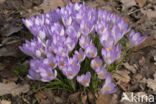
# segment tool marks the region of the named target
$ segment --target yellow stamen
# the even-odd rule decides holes
[[[64,62],[62,62],[61,61],[60,66],[64,66]]]
[[[99,65],[95,60],[94,65],[95,67],[99,67]]]
[[[103,90],[110,91],[110,88],[107,86],[106,85],[103,89]]]
[[[85,30],[87,29],[87,26],[86,26],[82,29]]]
[[[50,77],[55,76],[51,73],[47,73],[48,77]]]
[[[87,84],[87,80],[84,79],[83,82],[83,84]]]
[[[84,41],[83,44],[84,45],[87,43]]]
[[[80,55],[77,56],[79,57],[77,58],[82,59],[82,56]]]
[[[92,51],[90,51],[90,53],[92,56],[93,58],[94,56],[94,55]]]
[[[104,30],[104,28],[101,28],[101,32],[105,31]]]
[[[52,69],[54,67],[54,63],[51,62],[49,65]]]
[[[73,62],[72,65],[75,66],[76,66],[75,62]]]
[[[100,71],[99,76],[102,78],[104,78],[104,74],[101,72]]]
[[[111,52],[112,48],[111,47],[108,48]]]
[[[73,74],[74,73],[68,72],[68,76],[72,76]]]

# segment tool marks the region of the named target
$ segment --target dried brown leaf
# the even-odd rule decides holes
[[[131,65],[128,64],[130,63],[125,62],[127,63],[123,63],[124,67],[126,68],[133,73],[136,73],[136,69]]]
[[[50,11],[51,10],[52,10],[56,9],[59,5],[60,7],[65,5],[63,1],[61,0],[44,0],[42,4],[40,5],[38,9],[41,9],[45,11],[43,12],[47,12],[46,13]]]
[[[147,0],[136,0],[137,4],[138,2],[139,7],[142,7],[146,4]]]
[[[136,4],[135,0],[121,0],[121,1],[123,4],[123,10],[136,5]]]
[[[0,104],[11,104],[11,101],[6,100],[2,100]]]
[[[105,95],[99,94],[101,95],[97,98],[96,103],[97,104],[113,104],[111,103],[112,95],[104,94]]]
[[[76,93],[69,95],[69,98],[70,102],[74,102],[73,103],[78,101],[80,98],[80,96],[81,92],[76,92]]]
[[[152,79],[145,80],[147,81],[147,86],[153,90],[156,91],[156,72],[154,75],[154,80]]]
[[[119,70],[115,72],[112,77],[117,80],[118,80],[119,84],[121,82],[128,83],[130,80],[129,72],[130,74],[130,72],[126,70]]]
[[[25,93],[29,91],[29,85],[27,84],[22,85],[18,85],[13,82],[7,82],[9,83],[4,84],[6,83],[0,83],[0,95],[12,94],[14,96],[18,95],[22,93]]]

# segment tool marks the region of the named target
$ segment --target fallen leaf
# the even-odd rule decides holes
[[[97,3],[102,4],[104,3],[104,0],[96,0]]]
[[[90,104],[94,104],[95,103],[95,99],[93,94],[90,90],[87,95],[88,97],[88,101],[89,99]]]
[[[4,3],[6,0],[0,0],[0,4]]]
[[[82,101],[83,104],[87,104],[87,95],[81,97]],[[89,104],[93,104],[95,103],[91,103]],[[80,102],[80,104],[81,104],[81,103]]]
[[[149,79],[145,80],[147,81],[147,86],[153,90],[156,91],[156,72],[154,75],[154,81],[153,79]]]
[[[138,2],[139,7],[141,7],[141,8],[146,4],[147,0],[136,0],[137,4]]]
[[[14,82],[7,82],[9,83],[4,84],[6,83],[0,83],[0,95],[12,94],[14,96],[19,95],[19,94],[28,92],[29,90],[30,89],[28,84],[20,85],[18,85]]]
[[[107,94],[101,95],[103,94],[100,94],[96,101],[96,104],[113,104],[110,102],[112,98],[112,95]]]
[[[130,80],[129,72],[130,74],[130,72],[126,70],[119,70],[115,72],[112,76],[114,79],[118,80],[119,84],[121,82],[128,83]]]
[[[53,91],[49,89],[45,89],[45,90],[37,92],[35,95],[35,97],[39,103],[40,104],[55,104],[56,103],[56,99],[58,103],[61,102],[63,101],[58,101],[59,100],[63,100],[58,98],[59,97],[54,96],[53,92],[51,92]]]
[[[60,7],[65,5],[63,1],[61,0],[44,0],[42,4],[40,5],[38,9],[41,9],[45,11],[43,12],[47,12],[46,13],[50,11],[51,10],[53,10],[60,6]]]
[[[7,23],[0,29],[1,33],[0,34],[3,36],[7,36],[7,37],[13,34],[14,33],[15,33],[19,32],[22,28],[22,26],[18,25],[14,22],[10,22],[12,23]]]
[[[35,94],[35,98],[36,98],[38,102],[41,102],[41,100],[46,99],[46,96],[43,91],[40,91]]]
[[[156,12],[154,10],[148,9],[147,10],[141,9],[141,12],[145,15],[147,16],[148,20],[150,20],[156,18]]]
[[[0,104],[11,104],[11,101],[6,100],[2,100]]]
[[[70,0],[74,3],[77,2],[81,2],[83,0]]]
[[[77,92],[75,93],[74,93],[70,95],[69,96],[69,101],[75,103],[73,102],[77,102],[80,98],[80,96],[81,92]]]
[[[136,4],[135,0],[121,0],[121,1],[123,5],[123,10],[136,5]]]
[[[132,51],[137,51],[146,47],[151,46],[155,46],[156,44],[156,36],[154,35],[155,36],[150,36],[146,38],[143,42],[132,48]]]
[[[128,64],[130,63],[125,62],[127,63],[123,63],[124,67],[126,68],[133,73],[136,73],[136,69],[131,65]]]

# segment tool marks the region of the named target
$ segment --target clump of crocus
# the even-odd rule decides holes
[[[34,80],[39,80],[45,82],[49,82],[57,78],[58,74],[58,70],[61,71],[64,76],[69,80],[76,79],[78,83],[85,87],[89,87],[94,74],[100,80],[105,81],[101,89],[102,94],[106,93],[109,94],[116,92],[115,84],[113,84],[111,74],[107,71],[108,66],[112,64],[122,56],[121,52],[122,50],[122,46],[119,42],[124,36],[124,35],[130,31],[128,24],[120,17],[115,14],[113,14],[106,10],[100,10],[92,9],[84,4],[74,3],[76,4],[69,3],[66,7],[62,7],[62,8],[51,11],[46,14],[42,14],[38,16],[25,19],[23,21],[26,27],[30,30],[34,37],[31,41],[27,41],[20,48],[24,53],[31,56],[33,60],[30,60],[30,68],[29,72],[28,77]],[[135,33],[133,29],[129,37],[129,42],[132,47],[142,42],[146,37],[141,37],[139,33]],[[83,68],[83,64],[87,64],[88,66]],[[94,39],[98,36],[98,40]],[[93,86],[94,84],[93,80],[92,82]]]

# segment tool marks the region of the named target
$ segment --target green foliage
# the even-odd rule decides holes
[[[14,72],[14,74],[18,75],[22,75],[27,73],[29,68],[29,64],[28,63],[26,64],[22,64],[16,67],[13,72]]]

